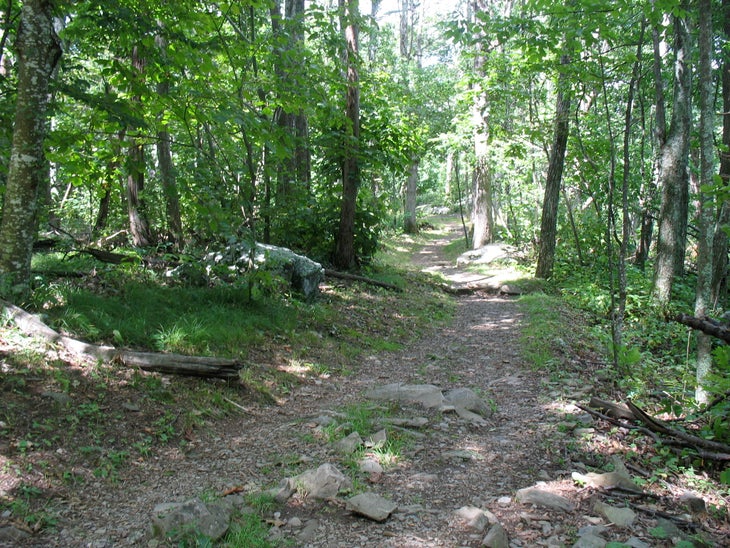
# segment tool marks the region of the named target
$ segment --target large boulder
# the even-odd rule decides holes
[[[320,283],[324,280],[324,268],[320,264],[287,248],[255,242],[253,255],[251,251],[252,247],[250,242],[237,241],[206,254],[200,263],[186,263],[168,272],[168,276],[183,279],[194,285],[201,285],[217,278],[228,279],[237,275],[244,275],[252,269],[269,272],[286,280],[293,289],[301,293],[305,298],[310,299],[318,295]]]

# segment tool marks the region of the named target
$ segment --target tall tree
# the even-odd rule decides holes
[[[493,235],[492,175],[489,163],[489,109],[487,92],[482,83],[486,78],[486,62],[487,38],[484,32],[480,32],[476,45],[476,53],[474,61],[474,70],[477,81],[474,86],[474,101],[472,109],[475,162],[472,174],[472,227],[473,231],[471,245],[472,249],[477,249],[492,241]],[[488,4],[486,0],[475,0],[474,5],[474,15],[478,18],[482,14],[486,13]]]
[[[714,84],[712,74],[712,0],[699,0],[698,7],[699,94],[700,106],[700,186],[698,194],[698,203],[697,276],[695,306],[694,313],[696,317],[704,317],[712,307],[713,250],[714,222],[715,214],[713,200],[706,190],[713,186],[715,159],[714,132]],[[694,398],[700,403],[706,404],[709,400],[709,395],[705,385],[710,372],[712,361],[712,339],[710,335],[698,331],[696,374],[697,385]]]
[[[43,148],[47,124],[47,109],[49,85],[62,51],[53,27],[52,2],[48,0],[28,0],[23,5],[16,43],[16,51],[19,65],[16,106],[9,168],[0,231],[0,295],[11,298],[23,298],[29,289],[32,248],[36,236],[39,198],[40,191],[47,182],[48,168]]]
[[[359,14],[358,0],[340,0],[346,47],[344,52],[347,84],[345,102],[346,121],[345,125],[343,157],[341,167],[341,172],[343,189],[341,202],[339,227],[336,239],[336,247],[333,261],[336,266],[347,269],[352,268],[356,261],[354,241],[357,195],[361,180],[359,155],[360,143],[360,98],[359,77],[357,65],[359,52],[358,38],[359,28],[357,21]]]
[[[666,140],[661,147],[658,168],[657,185],[662,191],[661,207],[658,221],[659,227],[655,270],[654,293],[660,303],[665,304],[669,302],[674,279],[683,273],[685,254],[689,192],[688,167],[691,112],[691,74],[690,59],[691,49],[689,27],[690,18],[687,9],[687,2],[683,0],[681,13],[673,16],[674,40],[674,87],[672,116]]]
[[[569,131],[570,95],[570,89],[566,69],[570,62],[568,55],[562,55],[560,62],[560,69],[556,94],[556,104],[553,139],[549,159],[542,210],[539,243],[539,251],[535,277],[548,279],[553,271],[557,233],[557,221],[560,191]]]

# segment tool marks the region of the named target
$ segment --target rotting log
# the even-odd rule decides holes
[[[188,376],[224,378],[236,378],[243,364],[236,360],[202,356],[190,356],[178,354],[139,352],[118,349],[114,347],[88,343],[62,335],[45,324],[39,318],[8,302],[0,300],[4,316],[11,321],[26,334],[41,338],[51,345],[57,345],[74,354],[99,361],[120,363],[125,366],[146,371]]]
[[[339,271],[329,269],[325,269],[325,276],[352,281],[356,281],[399,292],[403,289],[393,284],[358,275],[351,274]]]

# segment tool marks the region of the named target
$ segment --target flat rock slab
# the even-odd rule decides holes
[[[393,383],[371,390],[367,395],[368,398],[377,400],[393,402],[405,404],[420,404],[427,408],[440,408],[444,403],[444,397],[441,389],[433,385],[426,384],[422,385],[412,385],[400,383]]]
[[[351,498],[347,501],[347,509],[352,512],[379,522],[385,521],[396,509],[397,505],[391,501],[375,493],[366,492],[355,496]]]
[[[463,387],[450,390],[444,394],[444,404],[452,406],[458,410],[461,409],[471,411],[485,417],[490,417],[492,414],[492,410],[489,405],[472,390],[468,388]]]
[[[516,499],[523,504],[532,504],[536,506],[553,509],[562,510],[567,512],[571,512],[575,510],[575,505],[568,499],[562,496],[535,487],[531,487],[518,490],[516,495]]]

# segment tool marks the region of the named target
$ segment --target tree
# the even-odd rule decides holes
[[[39,193],[47,182],[48,170],[43,148],[47,125],[47,113],[49,85],[56,66],[61,56],[61,47],[53,27],[52,2],[45,0],[29,0],[23,5],[16,45],[16,51],[19,62],[16,108],[8,177],[0,229],[0,294],[8,298],[21,298],[27,295],[30,285],[30,269],[32,250],[37,228]]]
[[[683,273],[685,253],[689,194],[688,164],[691,114],[691,84],[689,19],[686,2],[682,2],[681,15],[673,15],[675,64],[673,108],[669,130],[666,140],[661,146],[658,166],[657,185],[662,191],[661,207],[658,221],[659,225],[654,285],[654,293],[659,303],[665,304],[669,303],[673,281]]]
[[[714,127],[714,84],[712,74],[712,0],[698,0],[699,95],[700,105],[700,186],[698,194],[699,208],[698,212],[697,279],[694,315],[701,318],[705,316],[712,307],[713,251],[714,225],[715,213],[711,196],[708,191],[713,185],[715,162]],[[712,361],[712,340],[710,335],[699,332],[697,346],[696,385],[695,398],[699,403],[707,404],[709,400],[709,395],[705,385],[710,372]]]
[[[565,69],[570,62],[568,55],[562,55],[560,62],[562,69],[559,74],[556,96],[556,104],[553,140],[549,161],[545,186],[545,194],[543,202],[539,241],[539,251],[535,276],[539,278],[549,278],[552,274],[554,262],[557,230],[558,205],[569,130],[570,92]]]
[[[343,11],[342,21],[346,44],[345,53],[345,62],[347,86],[345,100],[346,123],[344,135],[343,156],[341,167],[342,185],[342,194],[339,229],[337,234],[335,254],[332,260],[337,267],[348,269],[353,267],[356,259],[354,246],[355,218],[357,202],[357,196],[361,177],[359,156],[360,140],[360,99],[357,63],[359,52],[358,38],[359,28],[357,23],[358,11],[358,0],[340,0],[340,6]]]

